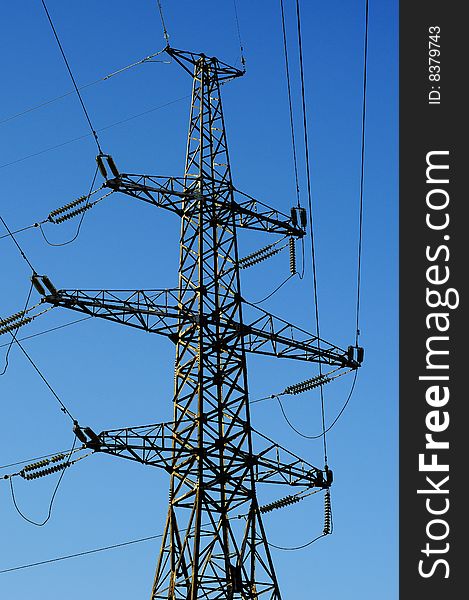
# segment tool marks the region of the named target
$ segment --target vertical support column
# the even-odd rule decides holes
[[[152,593],[152,600],[243,599],[281,600],[269,550],[257,505],[249,414],[246,359],[242,334],[233,335],[232,322],[242,323],[241,298],[235,220],[229,206],[232,194],[232,185],[219,85],[217,60],[200,56],[194,62],[193,87],[185,172],[186,189],[195,192],[184,204],[181,226],[181,243],[179,273],[179,301],[180,321],[175,370],[173,466],[170,488],[170,506]],[[182,447],[192,449],[191,457],[180,458],[177,451]],[[189,312],[198,315],[197,323],[184,317]],[[245,514],[245,523],[236,517]]]

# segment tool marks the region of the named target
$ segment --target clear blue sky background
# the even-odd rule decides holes
[[[397,417],[397,41],[397,3],[390,0],[370,0],[370,19],[361,338],[366,354],[352,401],[328,437],[329,463],[336,476],[332,490],[334,534],[299,552],[272,551],[285,600],[325,595],[330,599],[389,600],[397,598]],[[364,19],[364,2],[342,0],[331,3],[302,1],[304,49],[322,337],[344,347],[354,342],[357,258]],[[70,81],[39,0],[1,4],[2,29],[0,131],[1,214],[13,230],[31,224],[88,190],[94,170],[96,149],[91,136],[65,143],[90,133],[75,94],[6,122],[6,118],[72,90]],[[98,430],[170,420],[174,350],[167,340],[96,319],[23,342],[74,416]],[[0,570],[162,532],[167,506],[167,476],[158,470],[98,454],[67,470],[48,525],[39,529],[23,521],[13,508],[7,481],[0,481]],[[287,212],[295,200],[279,2],[238,0],[239,22],[247,60],[247,75],[222,88],[235,186]],[[58,288],[173,288],[177,283],[179,221],[174,215],[118,195],[87,213],[78,241],[62,248],[47,246],[36,228],[17,235],[37,272],[48,274]],[[191,93],[191,78],[175,64],[145,64],[82,91],[104,150],[112,154],[123,172],[182,175],[189,103],[187,99],[147,112]],[[164,42],[156,3],[150,0],[72,1],[47,3],[79,85],[87,84],[163,48]],[[160,543],[153,541],[58,563],[0,575],[0,597],[21,600],[32,595],[39,600],[111,597],[116,600],[148,598]],[[0,380],[0,465],[68,448],[73,438],[70,423],[58,409],[56,401],[18,349],[12,350],[8,372]],[[209,54],[239,65],[239,48],[232,1],[164,1],[167,27],[174,47]],[[288,547],[303,544],[323,531],[322,500],[314,498],[265,516],[270,542]],[[30,270],[9,238],[0,239],[0,314],[8,315],[22,308],[29,286]],[[249,357],[251,399],[274,393],[313,374],[306,363]],[[253,405],[253,426],[320,467],[323,463],[322,442],[301,439],[287,426],[275,402]],[[262,306],[312,331],[311,268],[308,262],[304,281],[293,280]],[[288,255],[282,255],[243,274],[244,297],[260,300],[288,275]],[[44,519],[55,478],[31,482],[15,479],[17,499],[25,514],[36,520]],[[310,392],[284,401],[291,420],[308,435],[321,432],[318,393]],[[297,136],[301,142],[300,100],[293,1],[286,0]],[[331,422],[347,398],[352,379],[350,375],[325,388],[327,423]],[[28,335],[77,319],[77,314],[55,309],[20,332]],[[76,220],[45,228],[51,242],[63,242],[75,234]],[[242,255],[271,241],[252,232],[241,232]],[[261,503],[289,492],[260,488]],[[302,199],[306,203],[303,153],[299,147]],[[107,128],[145,111],[145,115]],[[0,371],[6,351],[0,347]]]

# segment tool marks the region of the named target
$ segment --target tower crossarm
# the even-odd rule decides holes
[[[357,369],[361,364],[345,350],[255,306],[246,302],[255,317],[246,324],[212,314],[207,315],[202,322],[199,316],[181,305],[177,297],[177,290],[167,289],[163,290],[61,290],[43,297],[43,302],[89,315],[169,337],[175,343],[191,329],[200,326],[210,328],[218,323],[222,325],[227,343],[235,337],[243,336],[245,350],[251,353],[312,362],[320,362],[326,365]]]
[[[260,438],[264,449],[255,454],[255,470],[256,480],[260,483],[264,483],[285,484],[293,486],[297,486],[326,488],[330,486],[332,482],[332,473],[328,468],[322,470],[309,463],[257,431],[253,430],[253,439]]]
[[[117,456],[145,464],[159,467],[171,473],[172,460],[176,452],[190,454],[188,450],[181,445],[178,450],[174,451],[173,444],[177,442],[172,423],[162,423],[158,424],[104,431],[96,435],[89,435],[87,428],[82,429],[84,433],[88,435],[86,446],[96,451]]]
[[[62,307],[93,316],[166,336],[176,341],[180,327],[184,328],[184,313],[178,309],[177,290],[167,289],[163,290],[138,290],[134,291],[124,290],[59,290],[52,294],[43,296],[43,301],[58,307]],[[192,327],[195,325],[190,321],[187,326]]]
[[[361,366],[347,351],[308,332],[288,322],[249,303],[245,303],[254,310],[255,318],[249,322],[240,326],[244,339],[245,348],[248,352],[282,358],[287,358],[311,362],[320,362],[327,365],[352,368],[354,369]]]
[[[234,189],[222,181],[213,181],[218,191],[216,197],[202,196],[197,192],[197,179],[192,180],[190,187],[186,187],[188,182],[182,177],[169,177],[123,173],[117,177],[106,181],[105,186],[109,188],[175,213],[181,216],[185,210],[190,210],[191,204],[196,203],[201,199],[206,203],[208,209],[212,210],[215,203],[219,215],[220,225],[229,224],[233,213],[237,227],[254,230],[291,236],[301,238],[306,234],[303,228],[294,225],[289,217],[280,211],[267,205],[246,194]],[[226,219],[226,223],[220,222]]]
[[[190,441],[190,434],[194,424],[188,422],[185,427],[177,428],[173,422],[109,430],[96,434],[89,428],[79,429],[88,438],[83,441],[87,447],[96,451],[141,463],[161,468],[177,477],[184,464],[189,465],[198,460],[199,450]],[[254,435],[260,438],[263,448],[260,452],[253,454],[238,452],[237,462],[253,463],[255,480],[260,483],[270,483],[297,486],[326,488],[331,484],[330,471],[323,471],[272,441],[267,437],[253,430]],[[177,464],[178,468],[173,467]]]
[[[176,61],[180,65],[181,65],[192,78],[194,74],[194,67],[202,62],[210,64],[210,70],[217,73],[216,75],[218,82],[224,82],[244,75],[246,71],[231,66],[215,57],[208,57],[202,53],[197,53],[175,49],[168,45],[165,49],[166,53]]]
[[[305,230],[297,225],[293,224],[290,218],[279,210],[275,209],[260,201],[238,190],[234,190],[235,198],[232,205],[234,211],[237,215],[236,223],[238,227],[279,234],[288,235],[298,238],[302,238],[305,234]]]
[[[117,177],[106,181],[105,186],[111,189],[128,195],[173,212],[180,216],[183,214],[183,209],[184,205],[195,200],[194,191],[185,189],[184,184],[184,178],[143,175],[126,174],[122,173]]]

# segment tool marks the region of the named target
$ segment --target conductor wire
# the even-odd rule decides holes
[[[16,340],[16,338],[19,327],[11,333],[12,337],[7,350],[5,358],[5,364],[4,368],[0,374],[2,377],[6,372],[8,368],[9,364],[9,356],[12,346]],[[33,287],[32,281],[31,283],[25,304],[22,313],[25,314],[27,310],[31,296],[32,291]]]
[[[29,518],[23,514],[18,505],[16,499],[13,486],[12,477],[9,478],[10,487],[12,499],[15,508],[19,514],[24,520],[33,525],[40,527],[44,526],[50,519],[52,514],[52,510],[55,498],[64,475],[67,468],[64,468],[61,473],[58,480],[53,492],[49,505],[48,513],[45,519],[41,522],[37,522]],[[66,463],[67,467],[70,463],[71,457],[75,448],[77,438],[75,435],[72,447],[69,452]]]
[[[86,213],[84,210],[79,221],[75,235],[69,240],[65,242],[59,243],[53,243],[48,240],[45,234],[41,224],[39,225],[40,231],[44,239],[48,245],[56,247],[66,246],[76,240],[80,233],[81,227]],[[90,201],[90,197],[94,187],[98,171],[98,167],[96,167],[95,171],[89,191],[87,195],[86,202],[83,206],[87,207]]]
[[[0,216],[0,220],[7,231],[9,235],[15,244],[21,255],[28,265],[33,273],[33,274],[37,274],[34,268],[24,252],[16,239],[14,234],[10,229],[5,221],[1,215]]]
[[[301,27],[300,9],[299,0],[296,0],[297,34],[298,39],[301,87],[304,138],[307,188],[308,205],[310,216],[309,225],[311,240],[312,269],[313,275],[313,291],[315,310],[316,332],[318,342],[319,374],[322,375],[322,365],[320,351],[320,338],[319,315],[318,301],[317,278],[316,261],[313,222],[313,214],[311,184],[308,135],[307,124],[307,117],[305,95],[305,89]],[[327,446],[325,426],[325,412],[323,386],[320,386],[321,410],[323,437],[324,458],[326,466],[328,461],[327,452]]]
[[[270,398],[276,398],[279,404],[282,413],[285,420],[291,429],[301,437],[308,439],[318,439],[324,436],[324,434],[330,431],[335,425],[344,412],[346,408],[349,403],[354,391],[358,375],[358,370],[355,370],[354,377],[348,396],[344,404],[339,412],[335,418],[329,426],[322,433],[315,435],[309,435],[305,434],[297,429],[291,422],[287,415],[283,405],[278,394],[263,398],[252,402],[258,402]]]
[[[44,0],[41,0],[41,2],[52,30],[57,43],[61,54],[71,79],[75,90],[92,133],[97,145],[98,151],[101,155],[103,153],[99,141],[98,136],[94,127],[92,123],[88,112],[85,105],[81,94],[77,84],[74,77],[61,43],[54,25]]]
[[[161,0],[157,0],[157,3],[163,30],[163,35],[165,39],[167,45],[169,48],[169,36],[167,31],[163,14],[162,5]]]
[[[360,331],[359,325],[360,311],[361,279],[362,246],[363,230],[363,207],[364,185],[365,142],[366,122],[366,103],[367,81],[368,45],[369,4],[369,0],[365,0],[365,28],[364,51],[363,89],[363,93],[361,139],[361,165],[360,182],[359,205],[359,230],[358,253],[357,282],[356,324],[356,346],[358,346]]]

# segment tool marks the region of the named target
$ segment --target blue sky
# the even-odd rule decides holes
[[[397,597],[397,427],[398,411],[397,388],[397,117],[397,2],[370,0],[370,20],[361,322],[365,358],[350,405],[328,436],[329,463],[335,474],[332,496],[334,534],[299,552],[272,551],[284,599],[326,594],[329,599],[391,600]],[[345,0],[333,3],[302,2],[304,56],[322,337],[344,347],[354,343],[363,60],[364,2]],[[3,5],[2,99],[0,105],[0,169],[3,185],[0,212],[12,230],[30,225],[88,190],[95,167],[96,148],[75,94],[14,118],[9,118],[72,90],[71,83],[39,0]],[[23,343],[71,412],[96,430],[170,420],[174,351],[166,339],[93,319]],[[66,472],[48,525],[39,529],[22,520],[12,505],[8,483],[0,480],[0,570],[160,533],[165,521],[168,479],[160,471],[97,454],[79,463]],[[286,213],[296,200],[295,194],[279,2],[237,0],[239,24],[247,62],[247,75],[222,88],[234,185]],[[37,271],[48,275],[58,288],[134,289],[174,287],[177,283],[179,221],[174,215],[117,195],[87,213],[78,240],[61,248],[47,245],[36,228],[20,233],[17,238]],[[83,90],[83,96],[104,151],[111,153],[122,171],[167,175],[183,174],[191,79],[177,64],[147,63]],[[79,85],[91,83],[164,47],[156,1],[144,0],[106,2],[49,0],[48,7]],[[39,599],[99,597],[104,593],[118,600],[148,597],[160,544],[153,541],[71,560],[0,575],[0,595],[11,600],[21,600],[32,592]],[[0,378],[0,466],[64,449],[72,443],[72,431],[55,400],[18,349],[13,348],[7,373]],[[214,56],[239,66],[239,46],[232,2],[164,2],[163,7],[172,46]],[[265,516],[270,542],[286,546],[303,545],[322,531],[322,501],[314,498]],[[0,315],[8,315],[22,308],[29,288],[30,270],[9,238],[0,239]],[[319,467],[323,465],[322,443],[298,437],[286,424],[276,403],[253,404],[252,425]],[[312,375],[307,364],[249,357],[251,399],[271,394]],[[311,268],[308,261],[304,280],[292,279],[262,307],[313,331]],[[250,300],[262,299],[288,275],[288,256],[284,254],[243,273],[243,295]],[[15,479],[17,499],[24,512],[33,519],[44,519],[55,478],[31,482]],[[321,432],[318,394],[311,392],[284,400],[289,417],[307,435]],[[298,142],[301,142],[300,94],[295,41],[294,2],[285,0]],[[352,380],[350,376],[325,388],[326,421],[330,423],[346,401]],[[78,319],[77,315],[54,309],[20,332],[25,336]],[[73,220],[59,226],[47,225],[44,231],[52,243],[64,242],[74,235],[77,223]],[[241,233],[241,254],[246,254],[272,240],[251,232]],[[307,203],[302,148],[299,143],[302,202]],[[262,502],[277,496],[270,490],[259,490]],[[6,348],[0,348],[0,372]]]

